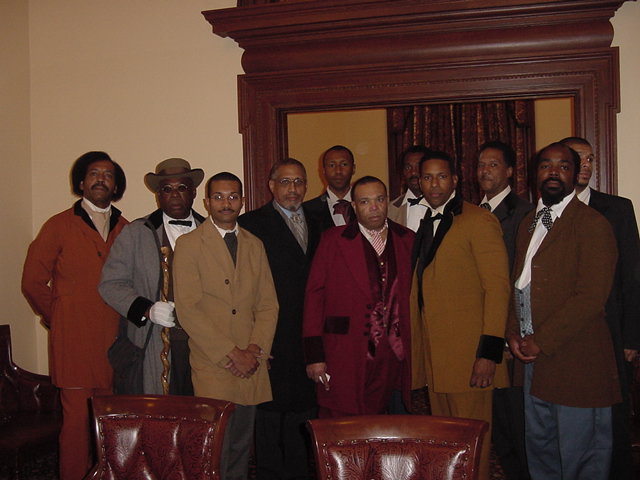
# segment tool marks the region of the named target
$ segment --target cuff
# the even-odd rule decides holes
[[[497,364],[501,364],[505,341],[503,337],[499,337],[488,335],[481,335],[476,354],[476,358],[485,358],[493,361]]]
[[[307,337],[303,338],[303,344],[304,348],[305,360],[306,364],[325,362],[325,356],[322,337],[318,336],[313,337]]]
[[[148,320],[144,316],[146,311],[155,303],[143,297],[137,297],[131,305],[127,313],[127,319],[129,320],[137,326],[140,327],[144,326]]]

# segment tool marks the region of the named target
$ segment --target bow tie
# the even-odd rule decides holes
[[[421,197],[413,198],[408,198],[407,201],[409,205],[410,206],[414,206],[420,203],[420,202],[423,198],[423,196],[419,196]]]
[[[190,227],[192,225],[192,221],[188,220],[169,220],[169,222],[167,223],[174,225],[178,225]]]

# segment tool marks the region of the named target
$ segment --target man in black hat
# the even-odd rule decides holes
[[[121,328],[135,345],[145,349],[143,373],[143,391],[119,391],[115,393],[144,394],[166,394],[193,395],[189,359],[188,336],[180,326],[175,314],[170,277],[173,252],[177,238],[195,229],[205,219],[192,209],[197,187],[203,181],[204,173],[202,169],[192,169],[188,161],[172,157],[158,164],[154,173],[148,173],[145,177],[145,184],[155,195],[160,208],[147,216],[136,220],[126,227],[114,245],[103,269],[99,291],[105,301],[123,316]],[[165,327],[169,333],[169,342],[160,335]]]

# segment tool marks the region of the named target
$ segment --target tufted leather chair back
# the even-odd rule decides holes
[[[308,422],[313,437],[318,480],[431,480],[477,479],[481,443],[488,426],[486,422],[476,420],[418,415],[376,415],[312,420]]]
[[[198,397],[145,395],[141,396],[115,395],[93,397],[92,402],[98,463],[85,478],[111,480],[137,478],[152,479],[191,480],[220,479],[220,457],[225,429],[229,418],[234,409],[233,403],[224,401]]]

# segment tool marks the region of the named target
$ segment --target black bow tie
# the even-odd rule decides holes
[[[169,224],[185,226],[189,227],[192,225],[192,221],[188,220],[169,220]]]
[[[418,205],[423,198],[423,196],[419,196],[421,197],[413,198],[408,198],[407,201],[409,205],[410,206]]]

